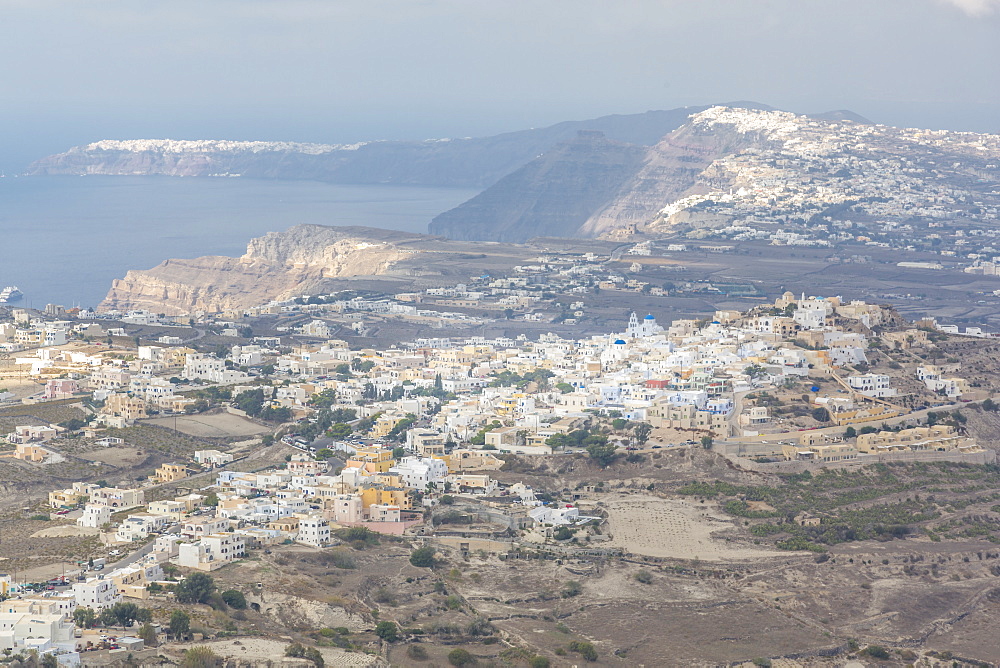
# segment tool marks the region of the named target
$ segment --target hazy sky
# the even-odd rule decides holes
[[[34,157],[104,137],[247,138],[318,141],[482,135],[576,119],[729,100],[753,100],[800,112],[848,108],[879,122],[1000,132],[1000,0],[30,0],[0,0],[0,168],[16,169]]]

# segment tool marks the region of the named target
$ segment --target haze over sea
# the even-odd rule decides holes
[[[342,226],[357,225],[424,233],[432,217],[476,195],[476,190],[394,186],[347,186],[305,181],[279,181],[233,178],[93,177],[0,177],[0,286],[17,285],[26,296],[14,305],[42,308],[47,304],[95,306],[104,298],[114,278],[123,277],[128,269],[148,269],[169,258],[189,258],[207,255],[242,256],[250,238],[304,223]]]

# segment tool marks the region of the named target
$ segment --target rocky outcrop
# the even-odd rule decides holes
[[[116,279],[99,309],[104,311],[142,309],[173,315],[185,314],[197,311],[216,312],[238,309],[308,293],[325,279],[389,274],[400,262],[413,258],[419,251],[405,247],[406,243],[426,236],[366,228],[299,225],[283,232],[271,233],[251,241],[245,254],[239,258],[212,256],[190,259],[170,259],[149,270],[131,270],[123,279]]]

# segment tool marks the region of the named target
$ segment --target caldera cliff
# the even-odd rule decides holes
[[[170,259],[149,270],[130,270],[123,279],[116,279],[99,307],[101,311],[143,309],[169,315],[181,315],[198,311],[217,312],[244,308],[300,295],[320,286],[324,279],[381,275],[407,271],[400,265],[421,255],[421,250],[405,247],[411,242],[429,238],[424,235],[356,227],[328,227],[316,225],[299,225],[282,232],[272,232],[249,243],[245,254],[238,258],[209,256],[192,259]]]

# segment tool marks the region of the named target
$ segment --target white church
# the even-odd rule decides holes
[[[657,324],[654,316],[650,314],[645,316],[642,320],[639,320],[636,313],[632,312],[630,316],[628,325],[625,332],[625,337],[640,338],[656,335],[664,331],[663,327]]]

